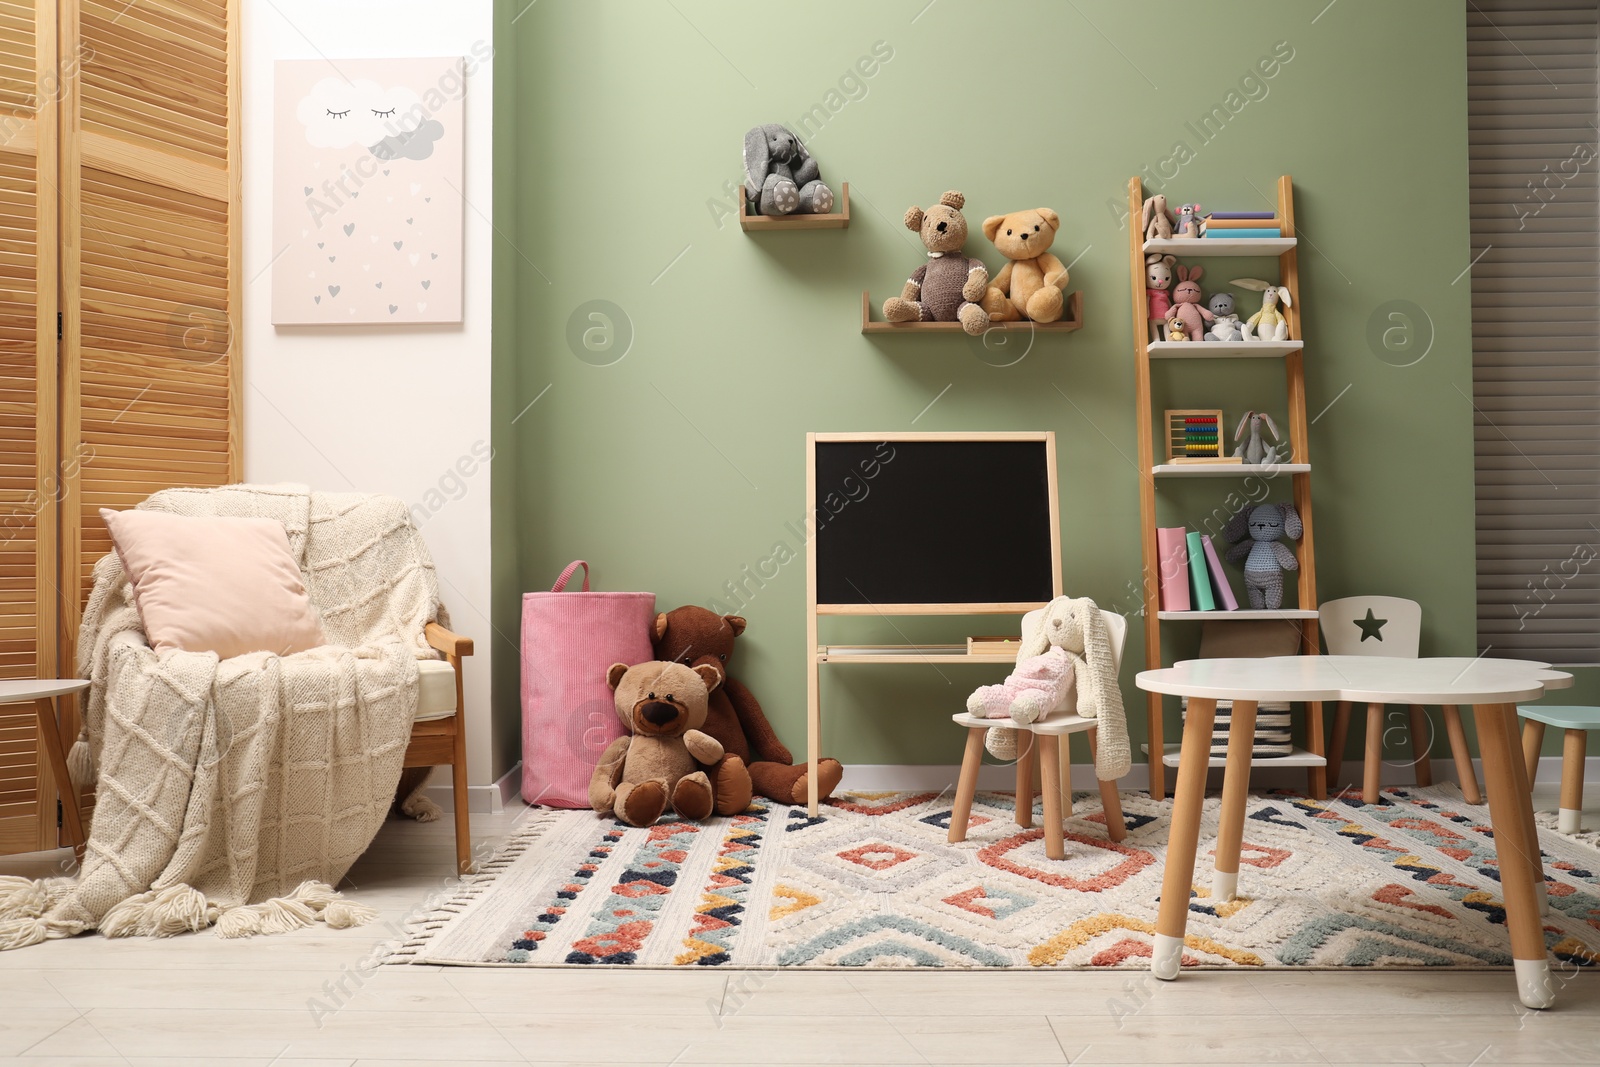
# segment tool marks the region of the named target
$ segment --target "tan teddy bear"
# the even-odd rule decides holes
[[[710,815],[716,805],[713,785],[702,767],[716,764],[724,754],[723,746],[697,728],[705,723],[710,691],[722,682],[719,668],[706,664],[692,668],[680,663],[649,661],[631,667],[618,662],[609,669],[607,679],[614,692],[615,710],[632,735],[619,737],[605,750],[591,777],[589,796],[592,808],[601,814],[614,813],[617,818],[634,826],[651,826],[670,804],[677,816],[697,821]]]
[[[983,300],[983,306],[991,321],[1013,321],[1028,319],[1041,324],[1060,320],[1064,305],[1063,292],[1068,284],[1068,272],[1059,259],[1048,252],[1059,226],[1059,216],[1052,209],[1040,208],[987,218],[983,224],[983,233],[1008,260],[991,283]]]

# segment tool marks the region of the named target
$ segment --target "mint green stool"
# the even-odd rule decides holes
[[[1523,743],[1529,786],[1534,782],[1546,726],[1553,726],[1564,730],[1563,759],[1558,812],[1558,833],[1573,834],[1580,830],[1587,731],[1600,729],[1600,706],[1519,706],[1518,711],[1524,720]]]

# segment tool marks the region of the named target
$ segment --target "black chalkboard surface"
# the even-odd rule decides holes
[[[1053,435],[1038,434],[1029,439],[945,439],[827,440],[820,434],[814,442],[814,488],[817,603],[821,605],[986,605],[1048,602],[1056,591]]]

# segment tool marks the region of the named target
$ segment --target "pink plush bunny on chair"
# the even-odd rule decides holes
[[[983,686],[974,691],[967,700],[967,710],[973,715],[993,719],[1009,718],[1019,723],[1030,724],[1045,716],[1058,705],[1075,680],[1075,669],[1067,650],[1053,645],[1045,653],[1020,660],[1003,683]]]

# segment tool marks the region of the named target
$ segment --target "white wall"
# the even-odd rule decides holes
[[[243,0],[243,171],[245,300],[244,327],[246,478],[258,482],[295,481],[323,490],[386,492],[429,509],[421,527],[438,567],[442,591],[455,629],[475,639],[477,653],[467,665],[470,781],[477,786],[492,780],[489,715],[490,655],[490,490],[488,466],[477,460],[490,438],[490,341],[492,60],[479,65],[466,87],[464,322],[458,326],[384,327],[274,327],[271,322],[273,61],[277,60],[472,55],[492,42],[492,0]]]

